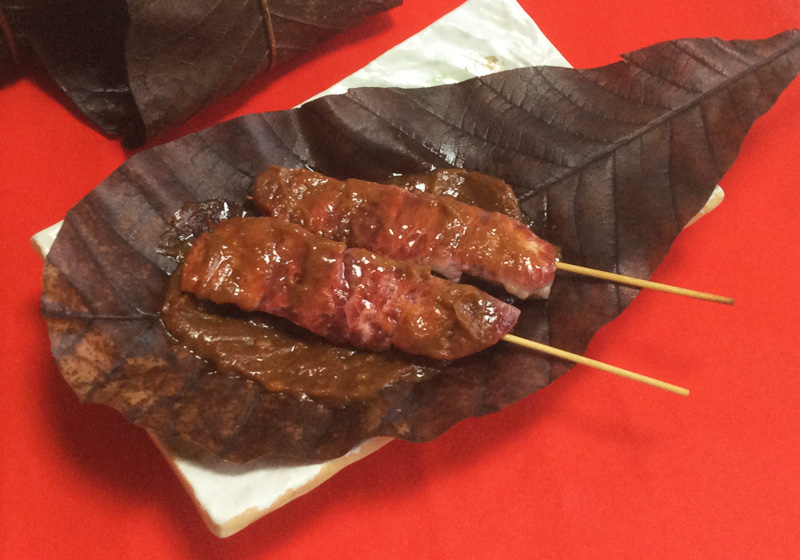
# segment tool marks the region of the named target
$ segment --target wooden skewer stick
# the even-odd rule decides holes
[[[655,379],[649,377],[576,354],[562,350],[540,343],[509,334],[502,337],[502,340],[544,353],[621,376],[636,381],[684,396],[689,396],[689,390],[678,386]]]
[[[673,286],[636,278],[589,268],[557,261],[556,264],[557,269],[573,273],[630,285],[637,287],[650,289],[704,300],[729,305],[735,304],[733,298]]]

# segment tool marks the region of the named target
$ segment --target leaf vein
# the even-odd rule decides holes
[[[675,108],[668,111],[659,117],[613,142],[606,148],[601,150],[594,156],[590,158],[580,167],[572,168],[561,174],[557,174],[542,184],[519,195],[521,201],[527,199],[543,186],[557,183],[580,171],[581,167],[587,166],[615,150],[683,113],[704,99],[710,97],[727,88],[732,84],[752,74],[763,67],[786,55],[793,50],[797,49],[800,44],[800,39],[792,42],[787,46],[738,73],[729,77],[710,89],[705,91],[700,95],[694,97]]]

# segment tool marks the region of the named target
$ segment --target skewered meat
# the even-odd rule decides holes
[[[473,286],[457,284],[435,277],[427,267],[380,257],[362,249],[349,249],[342,243],[312,234],[296,225],[270,218],[234,218],[221,223],[200,237],[186,257],[181,288],[216,303],[233,304],[247,311],[263,311],[283,317],[335,343],[347,343],[360,348],[384,350],[394,346],[404,351],[440,359],[454,359],[474,353],[494,344],[512,329],[519,315],[518,309],[492,297]]]
[[[504,286],[507,291],[521,298],[533,296],[547,297],[554,277],[556,249],[536,236],[521,223],[502,214],[481,209],[455,200],[451,197],[412,192],[399,187],[352,179],[341,181],[307,170],[294,170],[273,166],[257,178],[254,191],[254,200],[259,208],[273,217],[299,224],[313,233],[346,243],[349,247],[360,247],[393,259],[410,261],[428,266],[449,279],[457,280],[463,272]]]

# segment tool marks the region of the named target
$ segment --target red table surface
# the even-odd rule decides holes
[[[45,326],[38,313],[41,263],[29,244],[29,236],[61,219],[68,209],[131,155],[66,108],[62,94],[48,85],[24,78],[0,90],[0,163],[3,315],[1,359],[0,548],[1,558],[371,558],[798,558],[800,546],[800,466],[798,350],[800,203],[800,80],[793,83],[770,112],[754,125],[735,164],[722,181],[728,197],[719,209],[681,235],[654,279],[736,297],[734,308],[652,293],[642,294],[621,317],[598,333],[587,352],[590,356],[692,388],[686,399],[581,367],[521,403],[491,416],[462,422],[432,444],[395,443],[346,470],[320,488],[224,541],[208,532],[191,501],[145,433],[103,407],[80,404],[62,380],[50,354]],[[666,3],[601,0],[562,2],[523,0],[522,5],[574,66],[613,63],[619,54],[662,40],[691,36],[758,39],[800,24],[800,3],[795,0],[676,0]],[[321,91],[462,3],[458,0],[405,0],[405,5],[329,42],[320,54],[252,84],[150,146],[244,113],[288,108]]]

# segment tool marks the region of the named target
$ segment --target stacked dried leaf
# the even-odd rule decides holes
[[[569,369],[569,364],[505,345],[440,367],[440,374],[422,383],[398,383],[370,397],[336,406],[264,390],[242,377],[216,375],[210,365],[173,346],[158,317],[167,280],[175,264],[155,251],[171,215],[185,202],[220,197],[242,203],[256,175],[269,165],[306,166],[330,175],[376,180],[394,173],[420,172],[433,167],[462,167],[502,178],[514,187],[536,233],[561,247],[568,262],[649,278],[686,222],[697,213],[735,157],[751,123],[773,104],[800,69],[800,33],[795,29],[762,41],[681,40],[660,44],[626,55],[623,62],[592,70],[533,68],[509,71],[453,85],[414,90],[364,89],[316,100],[296,110],[242,117],[135,156],[70,211],[45,266],[42,310],[50,327],[53,351],[66,379],[83,400],[111,405],[136,424],[201,445],[230,460],[245,461],[264,454],[295,461],[315,461],[340,455],[366,436],[388,435],[416,441],[433,439],[462,418],[494,412],[539,389]],[[567,276],[558,277],[549,300],[519,302],[524,312],[514,333],[576,352],[584,351],[593,333],[623,310],[637,291],[611,284]]]
[[[81,112],[108,134],[121,137],[131,147],[137,146],[163,129],[183,122],[206,106],[230,94],[270,66],[311,50],[322,41],[343,30],[359,24],[367,17],[399,5],[402,0],[286,0],[223,2],[207,0],[72,0],[53,2],[24,2],[0,0],[0,14],[5,14],[8,33],[0,33],[0,80],[19,71],[12,55],[9,36],[17,50],[32,51]],[[264,9],[269,11],[275,41],[274,50],[270,48]]]

